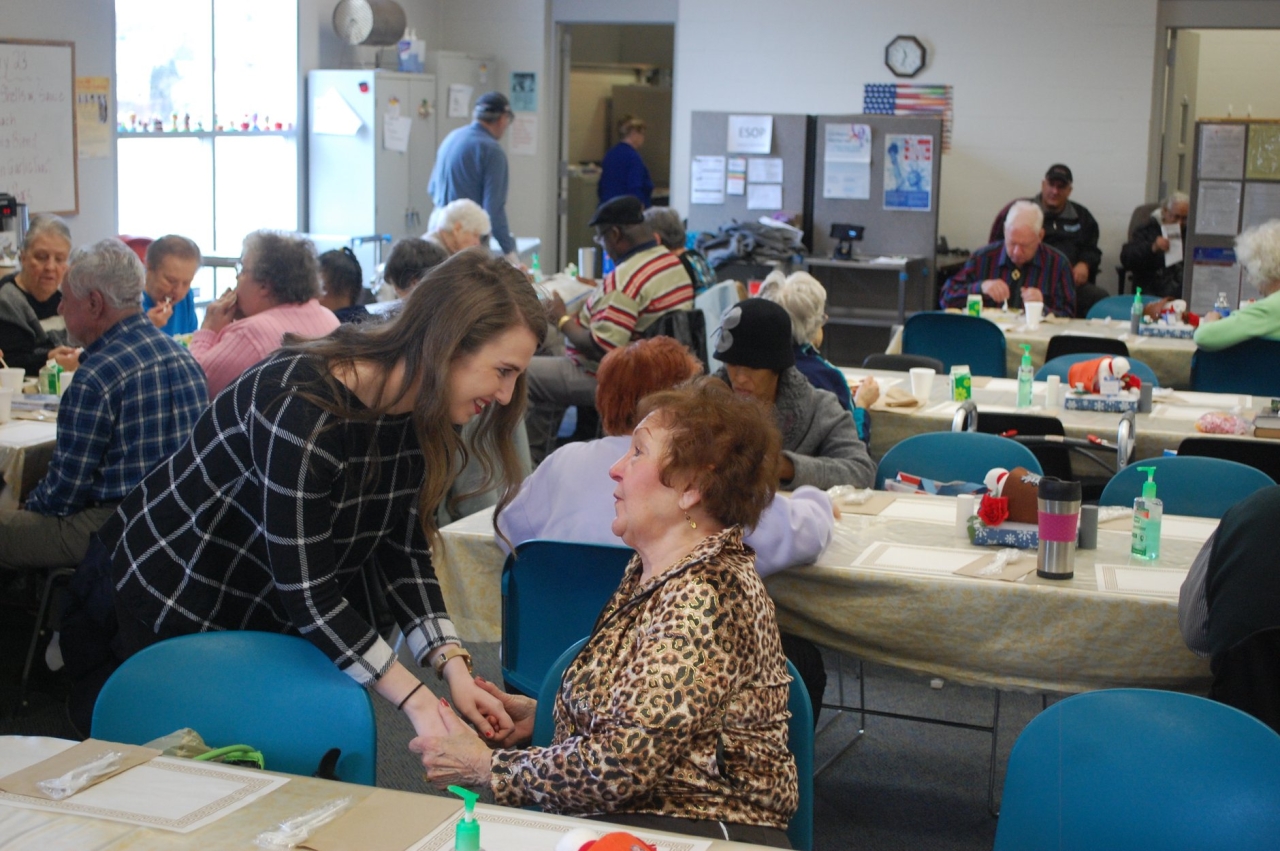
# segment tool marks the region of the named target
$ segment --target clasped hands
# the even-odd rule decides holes
[[[427,780],[441,790],[451,784],[471,786],[487,786],[490,780],[491,748],[516,746],[531,741],[537,701],[523,696],[508,694],[477,675],[474,679],[475,688],[496,699],[513,723],[512,727],[498,728],[496,715],[488,717],[494,728],[492,736],[487,743],[458,715],[445,699],[438,699],[435,708],[435,716],[424,718],[422,724],[414,723],[419,735],[409,743],[409,750],[420,755]]]

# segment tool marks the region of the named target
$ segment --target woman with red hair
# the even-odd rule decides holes
[[[641,399],[652,393],[672,388],[702,373],[702,365],[690,351],[671,337],[658,337],[637,341],[608,353],[597,372],[596,404],[606,438],[567,444],[548,456],[522,485],[520,491],[498,518],[498,527],[512,545],[537,538],[612,545],[622,543],[609,529],[613,516],[613,485],[607,470],[627,449]],[[831,540],[834,524],[832,505],[826,493],[814,487],[799,487],[789,498],[776,495],[744,540],[756,550],[756,570],[763,576],[793,565],[812,563]],[[508,547],[508,543],[498,536],[499,546]]]

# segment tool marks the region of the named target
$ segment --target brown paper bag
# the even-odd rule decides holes
[[[122,754],[120,765],[117,769],[92,781],[79,791],[86,789],[138,765],[149,761],[162,753],[156,749],[97,740],[91,738],[47,759],[0,779],[0,790],[13,794],[50,800],[56,800],[35,785],[40,782],[55,779],[110,752],[118,752]]]

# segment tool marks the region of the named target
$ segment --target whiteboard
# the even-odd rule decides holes
[[[8,192],[35,212],[78,213],[78,183],[74,113],[74,42],[0,40],[0,192]]]

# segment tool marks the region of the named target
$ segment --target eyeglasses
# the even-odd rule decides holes
[[[593,242],[602,247],[605,247],[606,238],[609,231],[615,229],[612,227],[607,227],[603,230],[597,230],[595,234],[592,238]]]
[[[244,272],[245,268],[243,260],[238,260],[234,265],[234,269],[236,277],[238,277]]]

